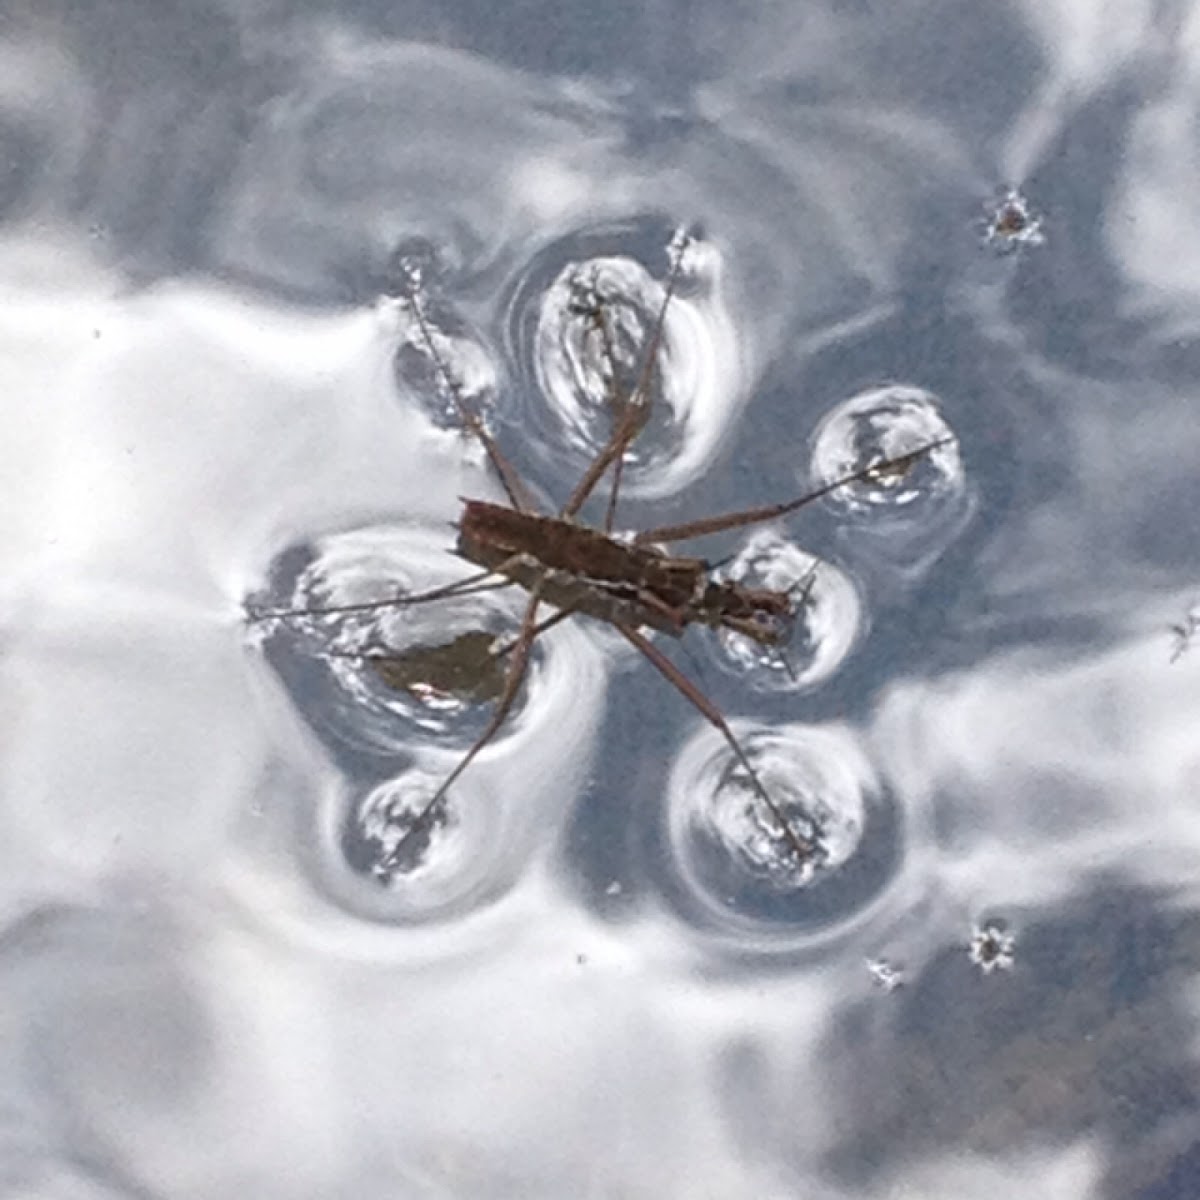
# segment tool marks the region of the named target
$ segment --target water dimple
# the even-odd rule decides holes
[[[310,862],[313,883],[341,908],[372,921],[420,925],[463,917],[502,895],[518,880],[536,846],[553,837],[585,775],[604,681],[600,660],[588,640],[568,623],[536,638],[514,703],[476,758],[466,758],[497,717],[496,701],[507,685],[513,647],[529,600],[519,588],[483,577],[447,554],[444,534],[420,525],[375,525],[332,534],[286,550],[275,559],[266,587],[248,601],[249,629],[297,712],[331,753],[330,785],[324,800],[301,815],[301,851]]]
[[[986,975],[998,970],[1010,970],[1015,960],[1016,939],[1003,922],[990,922],[973,928],[968,950],[971,961]]]
[[[251,608],[266,656],[289,687],[300,710],[317,731],[341,743],[390,754],[407,749],[416,738],[436,737],[440,742],[464,745],[475,738],[503,685],[506,647],[518,629],[516,588],[441,593],[472,575],[445,552],[445,543],[432,529],[381,525],[332,535],[278,557],[265,593],[254,598]]]
[[[431,240],[421,237],[411,237],[396,246],[388,260],[381,283],[381,289],[385,295],[406,299],[411,299],[442,278],[444,271],[442,252]]]
[[[497,402],[498,372],[495,358],[480,336],[444,302],[437,289],[446,272],[437,246],[426,239],[412,237],[399,245],[389,259],[379,282],[383,302],[395,316],[394,374],[400,389],[415,398],[430,419],[441,428],[463,429],[471,416],[485,422]]]
[[[829,411],[817,430],[812,459],[812,482],[817,487],[826,487],[856,474],[862,477],[833,488],[824,502],[837,515],[843,545],[859,541],[876,568],[889,565],[902,575],[915,576],[940,556],[969,518],[972,506],[957,438],[941,413],[937,396],[920,388],[896,383],[862,392]]]
[[[523,429],[529,448],[564,481],[574,480],[605,445],[621,420],[635,412],[634,435],[624,457],[622,494],[646,497],[670,494],[701,474],[742,396],[736,381],[737,357],[732,324],[719,295],[723,261],[714,245],[678,233],[644,257],[641,245],[623,252],[631,238],[628,230],[580,237],[580,245],[554,247],[529,267],[509,310],[510,337],[519,372],[529,383],[523,398],[527,411]]]
[[[1041,245],[1045,240],[1042,218],[1034,209],[1026,197],[1017,188],[1009,188],[1004,191],[989,209],[983,225],[983,239],[992,249],[1001,254],[1013,253],[1025,247]]]
[[[661,464],[681,438],[680,424],[686,416],[689,389],[684,367],[682,320],[677,307],[667,309],[657,355],[651,356],[655,333],[666,296],[666,287],[634,259],[611,256],[568,265],[552,283],[544,298],[536,333],[535,364],[538,382],[561,422],[565,441],[589,457],[604,445],[623,404],[636,399],[649,407],[647,422],[627,452],[631,480]]]
[[[396,324],[395,375],[398,385],[417,400],[425,414],[441,429],[464,430],[470,414],[485,423],[497,404],[499,379],[496,361],[480,337],[443,305],[432,300],[419,284],[409,294],[395,298]]]
[[[818,798],[809,794],[793,780],[781,780],[777,771],[763,766],[756,772],[775,803],[775,811],[768,809],[743,766],[731,761],[717,778],[706,810],[695,819],[693,833],[719,844],[721,851],[754,881],[782,891],[807,884],[825,859],[825,823],[831,812]],[[790,841],[786,828],[813,849],[806,853],[795,850]]]
[[[718,933],[765,936],[772,943],[791,946],[841,925],[865,907],[884,888],[894,872],[899,854],[899,819],[891,799],[883,793],[854,736],[839,726],[756,727],[737,721],[735,731],[775,811],[768,807],[727,743],[715,731],[704,729],[681,751],[669,785],[668,832],[673,867],[684,890],[684,906],[703,926]],[[811,850],[802,856],[781,826],[780,815]]]
[[[865,391],[832,409],[822,421],[817,433],[812,460],[813,481],[823,487],[858,471],[915,453],[926,446],[934,447],[908,464],[907,469],[892,471],[884,469],[832,491],[827,502],[852,519],[875,516],[880,513],[906,515],[944,503],[964,488],[963,468],[957,442],[941,414],[937,397],[923,389],[902,385],[889,385]]]
[[[450,794],[433,811],[427,808],[443,782],[433,771],[414,766],[411,770],[370,790],[349,810],[344,835],[344,853],[349,864],[384,887],[394,886],[418,872],[444,870],[451,860],[461,859],[463,838],[461,816]]]
[[[859,595],[852,581],[840,569],[808,553],[770,528],[752,533],[738,553],[716,572],[716,577],[745,587],[783,592],[789,596],[794,614],[781,645],[764,644],[746,635],[722,628],[714,642],[719,662],[740,676],[752,690],[763,692],[796,692],[812,688],[835,673],[863,632],[863,611]]]

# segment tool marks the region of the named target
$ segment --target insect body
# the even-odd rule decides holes
[[[780,645],[791,630],[792,602],[787,593],[713,580],[705,559],[670,555],[652,546],[622,542],[601,531],[560,518],[534,515],[484,501],[466,500],[460,524],[457,552],[468,560],[529,588],[541,581],[543,598],[551,604],[612,623],[652,629],[679,638],[690,623],[731,629],[765,645]]]
[[[417,697],[455,695],[480,702],[495,701],[503,692],[504,676],[494,653],[497,637],[482,630],[470,630],[441,645],[412,647],[401,654],[366,656],[381,679],[393,689],[406,690]]]

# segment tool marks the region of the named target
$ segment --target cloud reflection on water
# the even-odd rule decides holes
[[[843,7],[747,15],[745,33],[704,44],[709,77],[639,145],[632,96],[583,78],[566,84],[455,49],[359,38],[327,19],[277,60],[270,95],[215,132],[222,105],[165,104],[171,73],[122,80],[119,103],[45,24],[5,50],[3,144],[40,167],[5,193],[0,345],[6,380],[0,626],[4,716],[0,975],[6,983],[3,1129],[15,1196],[47,1159],[94,1163],[93,1195],[628,1195],[993,1197],[1029,1181],[1055,1200],[1144,1185],[1188,1142],[1176,1129],[1196,1109],[1185,1010],[1196,994],[1188,920],[1164,928],[1160,908],[1194,909],[1197,665],[1146,632],[1196,578],[1189,506],[1177,498],[1195,460],[1188,387],[1054,363],[1054,344],[1031,335],[1028,271],[1053,302],[1066,213],[1048,214],[1046,246],[958,308],[979,277],[966,227],[981,198],[1070,134],[1078,98],[1101,92],[1152,45],[1144,6],[1105,31],[1096,6],[1055,4],[1025,29],[994,9],[987,30],[1055,53],[1009,80],[999,110],[985,104],[1002,66],[972,92],[954,18],[921,4],[870,23]],[[722,403],[750,415],[811,348],[874,335],[880,317],[917,309],[904,346],[881,331],[877,357],[940,370],[973,322],[1037,384],[1041,414],[1011,392],[1016,465],[982,437],[988,421],[938,379],[902,378],[944,399],[970,472],[1009,474],[1006,510],[980,485],[981,528],[964,533],[971,585],[938,574],[918,601],[937,612],[952,668],[916,662],[877,691],[765,697],[715,687],[766,720],[846,721],[905,811],[904,857],[886,901],[818,956],[700,940],[649,884],[611,921],[580,902],[560,834],[573,802],[618,777],[644,806],[684,743],[668,700],[620,666],[609,700],[651,715],[632,754],[599,729],[605,678],[585,633],[507,779],[546,835],[502,895],[446,925],[401,929],[320,879],[336,852],[328,819],[342,779],[241,641],[238,607],[282,544],[390,516],[446,522],[460,494],[489,488],[477,456],[395,389],[395,314],[369,294],[397,241],[423,237],[439,249],[447,292],[505,369],[499,298],[546,247],[649,213],[700,223],[719,248],[732,322]],[[1123,302],[1164,313],[1175,337],[1193,329],[1186,139],[1196,98],[1186,38],[1174,73],[1131,124],[1131,154],[1105,231]],[[1129,978],[1148,1001],[1115,990],[1101,1050],[1080,1014],[1092,984],[1117,982],[1116,951],[1078,986],[1039,945],[1076,946],[1090,929],[1145,953]],[[776,486],[822,415],[807,394],[770,439],[741,444],[736,428],[688,478],[720,487],[731,457]],[[1021,924],[1014,970],[979,977],[965,951],[973,921],[999,914]],[[1069,1055],[1084,1103],[1059,1105],[1053,1140],[1028,1144],[1057,1055]],[[1143,1125],[1121,1122],[1112,1048],[1166,1097]],[[904,961],[906,986],[882,995],[861,964],[882,955]],[[913,29],[937,32],[951,48],[922,79]],[[1056,644],[1063,611],[1089,618],[1087,644]],[[136,281],[200,261],[210,275],[144,287]],[[974,1108],[936,1074],[982,1082]],[[962,1017],[905,1042],[904,1023]],[[154,131],[173,122],[170,154],[153,159]],[[1020,1035],[983,1037],[998,1010]],[[1129,899],[1116,913],[1092,896],[1106,887]],[[1171,1033],[1175,1061],[1160,1056],[1154,1021]],[[212,202],[201,221],[179,196]]]

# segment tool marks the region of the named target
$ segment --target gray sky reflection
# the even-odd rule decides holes
[[[1200,600],[1195,471],[1197,7],[1058,0],[960,12],[941,3],[673,7],[411,5],[17,4],[0,55],[0,360],[4,380],[0,542],[0,1196],[662,1198],[1188,1200],[1186,1166],[1195,1160],[1200,653],[1170,639]],[[841,888],[765,898],[681,854],[666,797],[704,747],[720,777],[723,743],[612,632],[569,621],[548,641],[522,715],[472,775],[480,815],[426,875],[374,879],[343,854],[347,805],[403,779],[409,755],[452,761],[458,743],[432,720],[346,749],[310,712],[312,662],[281,672],[243,622],[242,603],[318,539],[414,528],[431,556],[451,548],[461,496],[499,497],[479,451],[422,406],[420,372],[396,371],[402,302],[379,296],[397,245],[430,250],[432,303],[496,399],[495,426],[540,495],[562,500],[576,478],[529,409],[537,313],[561,268],[612,254],[656,296],[673,226],[693,226],[704,261],[682,288],[688,386],[703,398],[683,465],[656,443],[671,469],[631,490],[621,518],[645,528],[794,495],[823,418],[856,395],[889,385],[931,392],[959,444],[966,503],[916,567],[884,573],[852,562],[833,505],[797,513],[778,536],[845,575],[863,604],[861,635],[812,688],[741,687],[738,671],[683,659],[739,728],[787,732],[790,755],[817,748],[855,779],[839,814]],[[1027,196],[1045,239],[996,252],[980,224],[1007,187]],[[1013,933],[1013,963],[984,975],[968,953],[973,929],[994,920]],[[867,963],[895,964],[899,987],[876,987]],[[701,548],[734,561],[745,545],[731,538]],[[754,825],[734,796],[726,829]]]

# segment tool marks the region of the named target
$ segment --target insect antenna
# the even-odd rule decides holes
[[[617,628],[694,707],[719,731],[731,748],[737,760],[746,773],[755,792],[770,814],[787,844],[801,865],[806,864],[821,852],[818,844],[796,830],[787,815],[766,789],[740,742],[716,706],[679,669],[667,656],[630,625],[618,623]]]
[[[925,444],[911,451],[883,460],[875,460],[861,468],[831,481],[791,501],[727,513],[670,526],[663,526],[638,532],[633,539],[635,544],[678,541],[757,524],[787,515],[850,484],[867,480],[902,477],[919,458],[955,440],[951,435]]]

